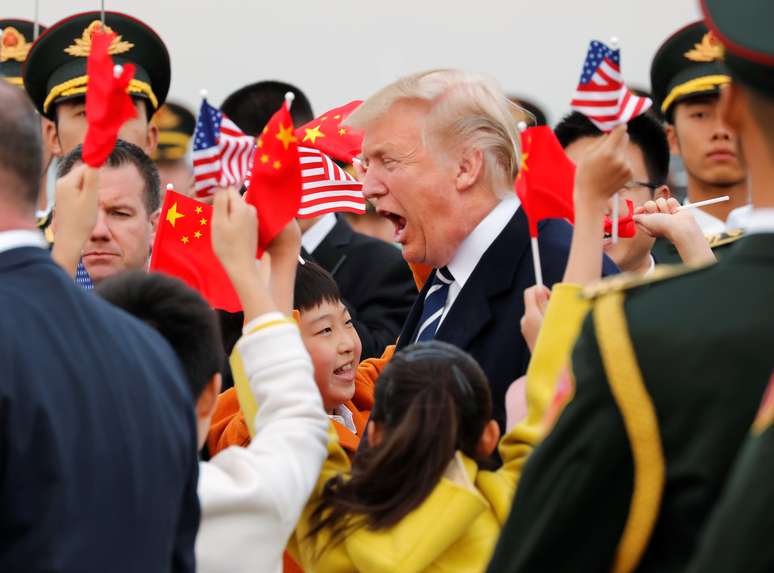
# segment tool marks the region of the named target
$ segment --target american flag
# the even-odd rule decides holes
[[[571,103],[572,109],[586,115],[601,131],[609,131],[618,125],[623,124],[644,113],[651,107],[652,101],[648,98],[634,95],[624,84],[620,66],[620,50],[610,48],[603,43],[595,40],[590,43],[579,84]]]
[[[328,213],[345,211],[360,214],[366,213],[366,203],[360,182],[337,164],[328,156],[318,149],[299,146],[298,150],[301,169],[302,189],[301,204],[298,211],[298,218],[311,218]],[[245,183],[245,187],[249,186],[249,173]]]
[[[247,177],[248,166],[256,140],[245,134],[226,116],[208,103],[205,98],[202,103],[194,134],[193,153],[192,153],[195,181],[195,192],[197,197],[205,197],[211,195],[214,187],[241,186]]]

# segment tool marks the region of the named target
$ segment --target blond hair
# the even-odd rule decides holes
[[[424,102],[430,105],[423,133],[423,141],[438,144],[444,151],[459,146],[481,150],[484,158],[484,175],[492,190],[500,196],[506,193],[511,193],[520,162],[520,150],[518,130],[512,114],[518,106],[507,99],[497,83],[489,77],[459,70],[447,69],[426,71],[404,77],[385,87],[369,98],[347,118],[347,124],[354,128],[364,129],[373,122],[382,118],[396,102],[409,100]]]

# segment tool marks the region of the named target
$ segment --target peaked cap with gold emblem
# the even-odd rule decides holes
[[[32,21],[20,19],[1,19],[0,24],[0,30],[2,30],[2,38],[0,38],[0,77],[12,84],[22,86],[23,82],[21,75],[22,64],[26,59],[33,43],[34,25]],[[39,35],[47,28],[39,24]]]
[[[86,72],[92,32],[100,27],[100,11],[94,11],[74,15],[51,26],[33,45],[23,69],[24,84],[30,97],[41,114],[53,120],[54,103],[85,96],[88,79]],[[115,12],[105,12],[105,25],[108,31],[117,34],[108,51],[116,64],[131,62],[136,66],[135,75],[129,86],[129,91],[132,95],[146,99],[150,104],[150,111],[155,111],[166,99],[170,82],[170,60],[166,46],[156,32],[142,22],[130,16]]]
[[[702,9],[709,27],[718,38],[724,48],[725,56],[724,62],[731,75],[737,80],[770,98],[774,98],[774,34],[772,34],[772,22],[774,18],[774,4],[769,0],[738,0],[732,1],[702,0]]]
[[[704,22],[700,21],[688,25],[676,32],[661,45],[653,59],[650,70],[652,91],[656,108],[669,122],[675,104],[688,98],[709,94],[719,93],[720,87],[730,82],[730,78],[722,63],[724,51],[722,45],[713,33],[709,31]]]
[[[185,157],[196,126],[196,117],[190,110],[181,104],[168,101],[160,107],[153,119],[153,123],[159,128],[158,145],[152,157],[153,161],[174,161]]]

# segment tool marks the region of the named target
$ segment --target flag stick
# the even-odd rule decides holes
[[[166,186],[166,191],[174,191],[174,184],[170,183],[169,182]]]
[[[290,110],[295,97],[294,93],[289,91],[285,93],[285,100],[287,104],[288,110]]]
[[[619,194],[617,191],[613,196],[612,226],[612,240],[613,244],[617,244],[619,235]]]
[[[538,241],[537,237],[531,237],[531,244],[532,254],[534,269],[536,280],[536,285],[543,287],[543,278],[538,245]]]
[[[104,0],[100,0],[100,4],[101,8],[100,7],[101,17],[101,23],[104,28],[105,20],[105,5]]]
[[[34,20],[33,37],[33,41],[37,40],[39,33],[39,0],[35,0],[34,7]]]
[[[718,203],[726,201],[730,199],[730,197],[726,195],[698,202],[680,206],[677,211],[680,211],[686,209],[697,208]]]

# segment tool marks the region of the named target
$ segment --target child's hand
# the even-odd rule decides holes
[[[255,207],[246,203],[233,187],[214,194],[213,203],[212,244],[213,250],[233,282],[235,275],[254,271],[256,266],[256,256],[258,236],[258,225]]]
[[[598,138],[597,142],[589,149],[578,165],[575,176],[575,197],[576,211],[585,206],[590,206],[597,210],[606,210],[609,198],[632,180],[632,173],[627,156],[627,149],[629,138],[625,125],[620,125],[608,134]]]
[[[293,298],[295,277],[301,246],[301,233],[300,228],[296,220],[292,219],[274,239],[268,247],[267,252],[271,259],[270,288],[276,306],[283,314],[289,314],[293,308]]]
[[[531,352],[533,351],[541,328],[550,297],[550,290],[544,286],[540,285],[535,285],[524,290],[524,301],[525,313],[521,320],[521,330],[527,344]]]
[[[294,266],[297,263],[301,248],[301,231],[297,221],[293,218],[266,248],[273,261],[279,261],[292,260]]]
[[[55,244],[52,256],[71,276],[75,276],[75,271],[83,246],[90,236],[97,222],[98,212],[98,171],[82,164],[75,167],[68,174],[57,181],[54,218],[52,224]]]

